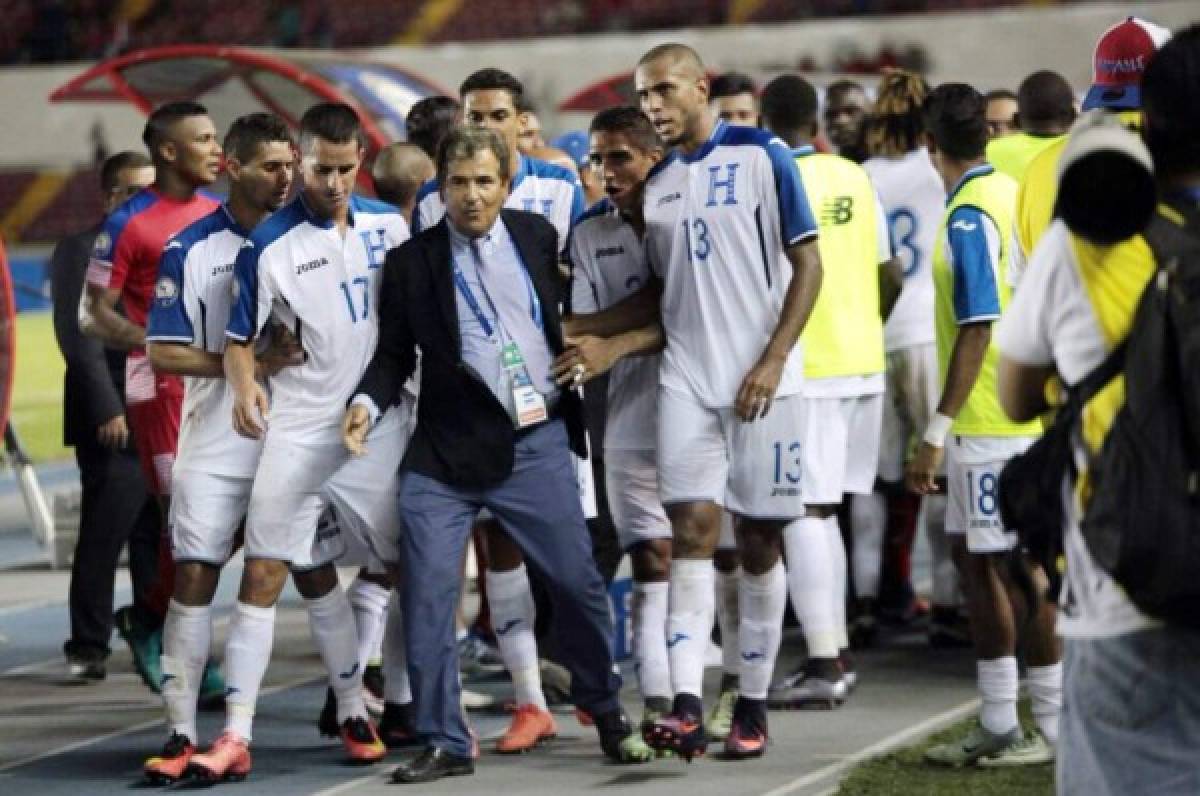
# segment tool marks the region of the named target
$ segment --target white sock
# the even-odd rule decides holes
[[[401,705],[408,704],[413,701],[407,667],[403,610],[399,593],[393,591],[388,606],[384,639],[383,669],[385,702]]]
[[[378,647],[383,633],[390,592],[384,586],[357,577],[346,594],[353,613],[358,641],[357,659],[360,664],[360,668],[365,669]]]
[[[1002,735],[1009,732],[1018,725],[1017,703],[1018,689],[1018,671],[1016,658],[1011,655],[1001,658],[977,661],[977,681],[982,700],[980,719],[984,728],[993,734]]]
[[[787,578],[793,608],[802,627],[810,657],[830,659],[837,657],[839,648],[833,604],[834,600],[833,570],[824,520],[816,517],[804,517],[793,521],[785,527],[783,538],[788,565]]]
[[[766,699],[782,635],[782,626],[788,595],[786,575],[782,561],[777,561],[773,568],[763,575],[742,574],[739,587],[739,608],[741,619],[739,638],[740,663],[739,682],[739,694],[750,699]]]
[[[513,682],[517,705],[531,704],[543,710],[547,709],[541,683],[534,626],[536,618],[536,608],[525,565],[521,564],[515,569],[506,572],[486,571],[486,585],[492,624],[501,656]]]
[[[238,601],[235,606],[226,645],[225,664],[225,675],[227,686],[226,706],[227,714],[226,729],[246,740],[250,741],[257,696],[269,662],[273,642],[275,607],[260,607]]]
[[[671,564],[668,606],[667,637],[668,654],[674,695],[687,694],[702,698],[704,665],[713,626],[715,607],[715,570],[711,559],[675,559]]]
[[[831,562],[834,629],[837,636],[837,646],[839,651],[848,648],[849,644],[846,623],[846,599],[848,575],[846,550],[836,514],[824,519]]]
[[[884,535],[887,516],[886,498],[882,493],[875,492],[865,495],[854,495],[850,498],[854,545],[852,561],[855,592],[858,597],[873,599],[878,596],[881,575]]]
[[[947,499],[944,495],[927,495],[922,500],[922,507],[924,523],[931,554],[932,572],[932,601],[935,606],[957,606],[960,602],[960,588],[959,575],[950,553],[950,544],[945,531],[945,519]]]
[[[358,659],[359,645],[353,612],[346,596],[339,584],[322,597],[306,600],[312,635],[328,673],[330,685],[337,699],[337,721],[339,725],[351,717],[367,715],[362,694],[363,667]]]
[[[632,593],[632,635],[633,657],[643,698],[664,697],[669,699],[672,695],[666,641],[666,630],[669,584],[665,582],[640,582],[634,581]]]
[[[739,566],[731,573],[726,573],[716,570],[715,575],[716,590],[715,601],[716,619],[721,632],[722,652],[722,670],[725,675],[735,676],[739,673],[741,664],[739,653],[739,635],[741,616],[739,609],[739,583],[742,570]]]
[[[1061,662],[1046,666],[1028,666],[1026,676],[1027,689],[1030,696],[1032,713],[1036,724],[1048,741],[1052,744],[1057,744],[1059,715],[1062,707],[1062,685],[1063,669]]]
[[[208,659],[211,641],[211,605],[187,606],[170,599],[163,627],[163,649],[161,658],[162,688],[169,730],[187,736],[195,745],[198,741],[196,722],[197,702],[204,669]]]

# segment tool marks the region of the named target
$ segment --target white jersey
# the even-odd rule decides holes
[[[385,256],[409,238],[408,226],[394,206],[356,196],[351,197],[349,222],[344,238],[334,223],[314,217],[301,194],[254,230],[239,253],[235,266],[234,305],[225,334],[237,342],[257,338],[269,321],[283,324],[297,337],[307,357],[303,365],[283,369],[268,380],[271,392],[270,428],[319,435],[339,426],[347,402],[373,356],[378,334],[378,300]]]
[[[557,232],[560,254],[565,252],[571,226],[582,214],[585,208],[581,184],[577,176],[565,167],[521,155],[505,207],[543,215],[554,225]],[[440,222],[446,211],[436,178],[425,183],[418,192],[413,217],[413,235]]]
[[[185,344],[218,355],[225,349],[225,330],[231,309],[234,262],[248,234],[223,206],[190,225],[169,240],[162,254],[148,319],[146,339],[149,343]],[[259,458],[262,443],[237,435],[232,428],[234,393],[224,378],[184,377],[185,390],[175,468],[238,478],[252,478]]]
[[[641,289],[651,277],[641,241],[633,227],[623,218],[609,200],[604,199],[589,209],[572,230],[568,258],[572,266],[572,312],[591,313],[608,308]],[[656,447],[656,398],[659,379],[660,355],[648,355],[621,359],[612,369],[608,388],[607,419],[604,446],[605,450],[632,450],[653,451]]]
[[[884,207],[895,253],[900,258],[904,274],[903,289],[885,325],[885,348],[889,352],[934,342],[934,288],[932,274],[932,260],[938,229],[945,211],[946,192],[942,181],[932,164],[927,150],[920,148],[900,157],[874,157],[864,163]]]
[[[662,387],[690,392],[705,408],[731,408],[743,379],[760,358],[778,324],[792,269],[784,248],[815,238],[818,231],[791,151],[783,141],[761,130],[718,123],[708,141],[691,156],[676,152],[653,168],[645,185],[646,248],[650,267],[663,279],[662,318],[667,341],[661,373]],[[782,397],[800,392],[803,384],[802,346],[798,342],[789,355],[777,393]]]

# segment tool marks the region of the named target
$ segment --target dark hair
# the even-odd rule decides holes
[[[474,158],[478,154],[485,151],[493,152],[499,162],[501,179],[507,180],[510,176],[510,155],[504,140],[494,131],[486,128],[456,127],[440,143],[437,154],[436,166],[439,183],[443,182],[447,174],[450,163],[457,160]]]
[[[145,154],[137,151],[128,150],[111,155],[103,161],[99,175],[101,191],[105,194],[110,194],[115,190],[117,181],[121,172],[130,169],[136,169],[152,167],[154,163]]]
[[[761,100],[761,111],[766,127],[789,143],[793,143],[792,137],[808,128],[812,128],[816,125],[818,109],[818,100],[815,88],[805,78],[792,74],[784,74],[773,79],[763,89]]]
[[[727,72],[716,77],[711,81],[709,95],[710,99],[714,99],[748,93],[752,95],[757,95],[757,87],[751,78],[741,73],[735,72]]]
[[[1073,121],[1075,116],[1073,91],[1065,78],[1056,72],[1045,70],[1040,70],[1026,77],[1019,86],[1017,94],[1018,113],[1022,128],[1028,131],[1039,132],[1040,128],[1053,127],[1065,130]]]
[[[365,148],[366,139],[361,122],[355,110],[346,103],[324,102],[311,106],[302,116],[300,122],[300,142],[302,149],[307,150],[313,138],[319,138],[331,143],[342,144],[353,141]]]
[[[158,107],[149,115],[143,129],[142,137],[143,143],[154,158],[157,148],[165,141],[172,126],[179,121],[191,117],[208,115],[208,111],[204,106],[192,101],[181,101],[168,103]]]
[[[454,126],[461,106],[458,100],[447,96],[432,96],[420,100],[411,107],[406,118],[406,135],[408,141],[420,147],[432,159],[436,157],[439,143]]]
[[[852,93],[857,92],[866,95],[865,90],[861,84],[855,81],[847,79],[840,79],[828,85],[826,89],[826,98],[830,97],[836,94]]]
[[[864,122],[864,138],[869,155],[896,156],[906,154],[918,148],[921,144],[920,137],[925,129],[922,110],[924,101],[929,93],[929,87],[925,80],[914,72],[896,69],[886,71],[881,78],[873,111]]]
[[[984,96],[985,104],[997,100],[1011,100],[1015,102],[1018,98],[1017,94],[1010,90],[1001,88],[988,91]]]
[[[1176,34],[1155,53],[1144,73],[1141,85],[1142,108],[1145,122],[1143,132],[1159,175],[1174,176],[1200,170],[1200,25],[1192,25]]]
[[[523,105],[524,99],[524,88],[520,81],[508,72],[494,68],[484,68],[469,75],[462,83],[459,90],[460,98],[473,91],[490,90],[504,90],[510,93],[514,107],[519,109]]]
[[[975,88],[963,83],[945,83],[934,89],[924,102],[924,118],[926,126],[939,150],[958,160],[970,160],[983,156],[988,138],[986,118],[986,100]]]
[[[647,116],[637,108],[632,106],[618,106],[601,111],[593,119],[589,128],[590,133],[602,132],[625,134],[636,149],[647,153],[663,146],[654,126]]]
[[[227,157],[233,157],[244,164],[254,159],[260,145],[277,142],[284,142],[294,147],[295,141],[289,128],[281,118],[271,113],[260,112],[241,116],[233,122],[225,136],[223,147]]]

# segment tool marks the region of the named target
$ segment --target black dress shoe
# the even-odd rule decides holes
[[[418,757],[409,763],[400,766],[393,772],[392,782],[398,784],[410,784],[431,782],[447,776],[474,775],[474,762],[468,757],[461,757],[434,746],[428,746]]]

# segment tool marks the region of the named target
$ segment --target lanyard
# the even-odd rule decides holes
[[[479,303],[466,280],[461,268],[455,259],[454,264],[454,280],[457,288],[472,311],[485,334],[490,338],[493,333],[493,327],[483,312]],[[524,278],[530,299],[531,305],[531,317],[539,330],[543,328],[542,312],[540,302],[534,289],[528,273],[522,265],[520,270]],[[499,315],[486,287],[480,267],[482,263],[472,244],[472,255],[476,260],[476,269],[480,285],[498,323],[500,322]]]

